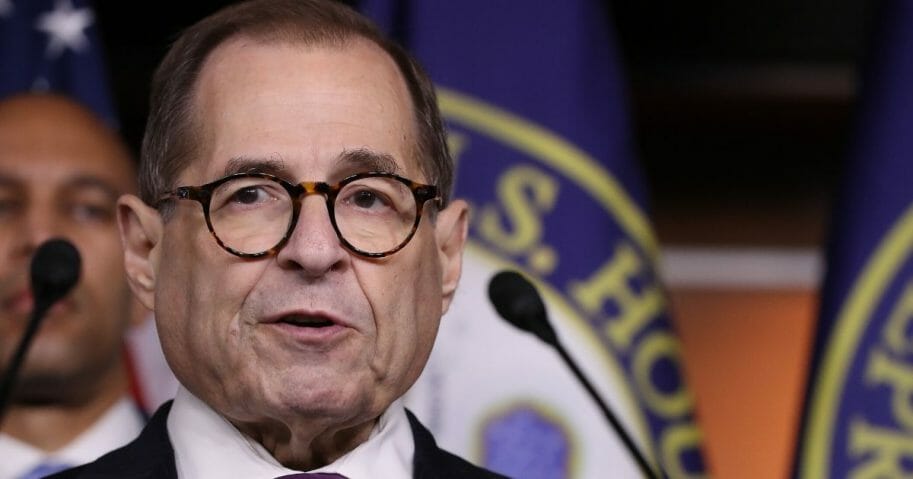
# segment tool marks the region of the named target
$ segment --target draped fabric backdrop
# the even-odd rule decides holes
[[[913,288],[913,142],[913,2],[891,0],[882,2],[880,24],[864,69],[855,136],[832,232],[812,373],[810,377],[805,416],[796,463],[796,476],[810,479],[896,477],[910,477],[913,472]]]

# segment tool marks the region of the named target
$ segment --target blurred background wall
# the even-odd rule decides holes
[[[875,2],[854,1],[776,0],[764,2],[732,2],[713,0],[701,2],[611,2],[629,74],[638,148],[650,182],[654,224],[665,253],[664,269],[684,347],[686,369],[695,392],[709,467],[719,477],[786,477],[791,466],[814,329],[823,256],[833,197],[839,186],[845,149],[850,139],[858,72],[871,31]]]
[[[697,400],[708,465],[716,477],[785,477],[790,467],[810,351],[826,233],[852,121],[857,71],[872,24],[873,6],[862,0],[799,0],[675,2],[665,1],[608,1],[627,72],[631,112],[636,132],[636,148],[650,185],[652,218],[665,254],[662,265],[684,347],[686,372]],[[147,108],[148,82],[153,68],[179,30],[227,2],[203,1],[195,2],[95,2],[123,130],[135,148],[139,144]]]

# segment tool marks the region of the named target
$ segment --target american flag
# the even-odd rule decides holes
[[[96,16],[88,1],[80,0],[0,0],[0,98],[27,91],[49,91],[69,96],[91,108],[112,127],[116,127],[117,123],[106,75],[96,24]]]

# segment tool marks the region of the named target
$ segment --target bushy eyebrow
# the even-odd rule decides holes
[[[402,174],[402,168],[396,161],[392,155],[377,152],[364,148],[350,150],[345,150],[340,154],[337,162],[343,170],[353,170],[353,172],[360,172],[375,171],[389,173]]]
[[[68,180],[65,185],[67,189],[72,190],[91,189],[98,190],[115,201],[123,192],[109,183],[99,178],[92,176],[79,175]]]
[[[223,174],[225,176],[240,173],[265,173],[284,178],[288,176],[288,170],[286,164],[282,160],[272,159],[263,159],[244,157],[237,157],[229,160],[224,169]]]
[[[105,195],[115,200],[124,192],[103,179],[89,175],[77,175],[66,180],[62,186],[68,191],[88,189],[100,191]],[[0,173],[0,187],[9,188],[24,188],[24,183],[20,180]]]
[[[359,148],[351,150],[345,150],[337,156],[336,171],[344,176],[356,173],[367,172],[382,172],[403,175],[403,169],[391,154],[381,153],[365,148]],[[291,181],[300,181],[300,178],[293,178],[286,163],[282,159],[269,158],[235,157],[228,161],[223,172],[223,177],[239,173],[267,173]],[[316,179],[305,179],[311,181]]]

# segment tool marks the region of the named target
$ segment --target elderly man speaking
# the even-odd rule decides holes
[[[431,83],[413,59],[347,6],[319,0],[256,0],[225,9],[191,27],[176,42],[156,72],[140,170],[140,197],[121,196],[118,217],[125,250],[125,268],[136,296],[155,313],[164,353],[182,386],[173,403],[160,409],[136,441],[86,466],[62,473],[62,477],[104,477],[255,478],[298,477],[366,479],[498,477],[437,448],[431,435],[404,408],[400,399],[423,370],[439,325],[457,287],[467,229],[467,203],[450,199],[453,169]]]

